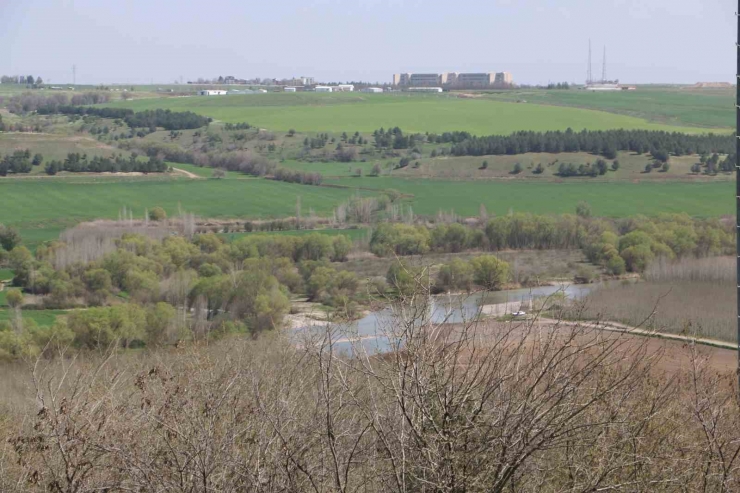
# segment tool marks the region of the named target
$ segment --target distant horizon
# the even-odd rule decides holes
[[[287,0],[279,4],[266,3],[258,8],[233,0],[210,0],[208,7],[169,0],[133,0],[123,3],[88,0],[30,0],[0,4],[0,43],[8,48],[0,52],[0,75],[31,74],[59,84],[72,80],[72,65],[76,65],[76,81],[81,84],[170,84],[182,77],[184,81],[221,74],[243,78],[266,77],[281,79],[308,75],[322,81],[348,81],[391,82],[393,72],[511,72],[516,84],[535,85],[562,82],[582,84],[586,80],[589,38],[592,42],[594,75],[600,77],[603,46],[607,47],[607,76],[631,84],[687,84],[735,81],[735,1],[726,0],[691,1],[687,0],[603,0],[599,2],[584,0],[494,0],[484,3],[460,0],[453,11],[439,1],[401,0]]]

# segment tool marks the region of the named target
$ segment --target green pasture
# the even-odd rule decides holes
[[[158,178],[120,179],[97,179],[93,177],[81,177],[77,179],[40,179],[36,180],[16,179],[0,180],[0,223],[22,226],[22,235],[29,239],[33,238],[29,230],[58,230],[81,221],[103,218],[116,219],[122,207],[132,210],[135,216],[143,217],[145,210],[161,205],[172,216],[180,209],[202,217],[215,218],[223,217],[264,218],[283,217],[295,214],[296,199],[300,196],[303,210],[307,212],[312,209],[319,215],[328,215],[334,207],[355,193],[355,189],[307,186],[262,179],[234,180],[203,180]],[[36,232],[40,240],[44,233]]]
[[[142,110],[162,108],[178,111],[192,111],[225,122],[243,122],[276,131],[286,131],[291,128],[301,132],[371,132],[381,127],[399,127],[408,132],[438,132],[464,130],[478,135],[495,134],[507,134],[521,130],[540,131],[574,129],[604,130],[617,128],[680,131],[701,131],[691,128],[665,125],[630,116],[598,111],[533,104],[496,101],[489,98],[471,99],[453,95],[367,94],[350,93],[324,94],[308,93],[302,94],[276,93],[211,97],[153,98],[111,103],[112,106]]]
[[[195,165],[182,163],[167,163],[171,166],[178,169],[192,173],[202,178],[211,178],[213,173],[213,168],[207,167],[200,167]],[[250,178],[239,173],[227,172],[225,179]]]
[[[588,202],[596,216],[624,217],[637,214],[654,215],[664,212],[684,212],[694,216],[716,216],[734,213],[734,184],[728,181],[693,183],[646,180],[638,182],[589,182],[584,180],[559,182],[513,180],[507,181],[461,181],[425,179],[421,180],[390,177],[329,180],[335,184],[344,184],[372,189],[393,189],[414,197],[407,199],[416,214],[433,215],[440,211],[453,212],[463,216],[477,216],[482,203],[490,214],[504,215],[511,211],[544,214],[573,213],[580,200]]]
[[[348,163],[332,161],[333,162],[309,162],[293,160],[284,160],[279,163],[280,167],[307,172],[323,174],[324,178],[337,177],[352,177],[357,175],[357,170],[361,170],[362,176],[367,176],[371,171],[376,161],[360,162],[352,162]],[[385,165],[382,160],[378,160],[382,167],[385,171]]]
[[[60,310],[22,310],[22,318],[34,320],[39,326],[52,326],[59,315],[65,315],[68,311]],[[14,315],[10,310],[0,310],[0,322],[4,321],[8,321],[12,319]]]
[[[6,281],[11,280],[14,278],[14,274],[12,270],[8,269],[0,268],[0,281]]]
[[[680,126],[687,125],[728,129],[735,124],[734,89],[726,89],[656,88],[641,86],[635,91],[605,92],[592,92],[574,89],[568,90],[536,90],[505,92],[496,93],[489,96],[494,99],[506,101],[525,100],[529,103],[574,107],[622,114],[663,124]]]

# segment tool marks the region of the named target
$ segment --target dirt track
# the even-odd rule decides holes
[[[640,344],[646,344],[649,353],[661,352],[658,368],[669,372],[688,369],[690,364],[690,357],[689,345],[693,343],[691,339],[684,336],[673,334],[658,334],[610,322],[606,323],[602,322],[598,324],[580,323],[581,326],[591,327],[610,332],[616,337],[624,337],[628,344],[634,343],[635,347]],[[701,340],[705,343],[694,343],[698,353],[707,358],[708,367],[720,372],[735,372],[738,367],[738,350],[728,348],[733,344],[720,341]],[[572,327],[580,324],[576,322],[557,322],[553,320],[544,319],[535,322],[538,326],[557,327]],[[728,347],[716,347],[716,345],[723,345]]]
[[[188,171],[178,168],[173,167],[172,170],[176,172],[184,175],[192,179],[201,179],[202,177]]]

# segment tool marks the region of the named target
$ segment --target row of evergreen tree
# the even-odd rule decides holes
[[[41,164],[43,160],[43,156],[40,154],[35,154],[32,159],[30,151],[27,149],[14,151],[12,154],[6,155],[0,159],[0,176],[6,176],[9,174],[23,174],[30,173],[33,166],[37,166]]]
[[[675,132],[636,130],[583,131],[577,132],[569,129],[565,131],[538,132],[526,131],[517,132],[508,136],[497,136],[471,137],[452,146],[451,154],[456,156],[513,155],[534,152],[560,153],[565,152],[589,152],[595,154],[600,154],[609,159],[615,159],[617,151],[629,151],[641,154],[649,152],[655,156],[672,154],[677,156],[696,154],[709,154],[713,153],[728,154],[734,151],[735,141],[733,135],[705,134],[694,135]]]
[[[168,168],[167,164],[156,156],[149,157],[149,160],[139,160],[134,153],[127,159],[120,155],[113,157],[102,157],[96,156],[89,160],[87,154],[73,153],[69,153],[66,159],[62,160],[53,160],[47,163],[45,167],[45,172],[49,175],[55,175],[59,172],[64,171],[74,173],[79,173],[83,172],[92,173],[101,173],[105,172],[112,173],[123,173],[138,172],[147,174],[157,172],[165,172]]]

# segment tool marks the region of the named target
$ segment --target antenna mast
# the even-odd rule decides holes
[[[606,46],[604,46],[603,60],[602,77],[602,83],[606,83],[607,81],[606,62]]]
[[[76,85],[76,65],[74,65],[72,66],[73,78],[73,85]]]
[[[593,82],[592,76],[592,62],[591,41],[589,38],[588,66],[587,64],[587,78],[586,82],[588,86]]]

